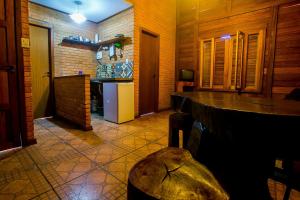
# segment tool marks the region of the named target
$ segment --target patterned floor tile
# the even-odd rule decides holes
[[[53,119],[51,118],[43,118],[41,119],[37,119],[35,120],[37,123],[45,128],[57,127],[59,126],[52,122]]]
[[[135,135],[130,135],[126,137],[125,137],[112,141],[113,144],[121,148],[127,149],[127,150],[131,151],[137,149],[146,145],[150,142],[146,140],[139,137]]]
[[[120,124],[116,129],[124,132],[130,133],[142,131],[144,130],[144,128],[136,126],[133,126],[129,124],[125,123],[124,124]]]
[[[96,169],[94,170],[59,187],[55,188],[56,191],[62,199],[70,199],[87,200],[85,199],[92,200],[99,200],[97,199],[110,200],[119,199],[126,194],[126,185],[122,183],[111,175],[105,171],[101,169]]]
[[[23,171],[31,169],[35,167],[35,163],[33,161],[27,153],[26,150],[22,149],[22,150],[13,151],[13,152],[0,160],[0,180],[2,176],[6,176],[10,174],[16,173],[19,171]]]
[[[40,144],[29,146],[31,147],[26,148],[27,151],[35,162],[40,165],[42,165],[56,160],[60,160],[66,156],[64,155],[70,156],[77,153],[71,146],[58,139],[51,139],[47,140],[43,143],[38,143]]]
[[[8,175],[3,179],[3,176],[0,180],[0,199],[30,199],[51,189],[51,187],[43,176],[37,168],[26,171],[19,171],[16,173]]]
[[[141,158],[144,158],[151,154],[164,148],[165,148],[165,146],[160,144],[152,143],[149,144],[141,148],[134,151],[133,150],[133,154],[134,154]]]
[[[142,131],[141,131],[134,134],[134,135],[151,142],[155,141],[162,138],[163,137],[167,135],[167,132],[166,132],[159,130],[151,129],[147,129]]]
[[[65,157],[61,157],[61,158],[49,163],[45,165],[40,166],[40,168],[42,172],[51,184],[51,185],[55,187],[61,185],[78,177],[90,171],[96,167],[96,164],[84,156],[80,155],[74,156],[73,154],[69,157],[65,155]]]
[[[85,156],[99,164],[105,164],[121,157],[129,153],[129,151],[126,151],[126,150],[113,145],[109,143],[106,143],[94,148],[89,149],[89,150],[82,152]]]
[[[41,144],[44,143],[49,140],[56,140],[60,139],[56,137],[58,136],[56,136],[48,130],[44,129],[40,130],[35,130],[35,137],[37,141],[37,144]]]
[[[32,198],[32,200],[60,200],[59,196],[58,196],[54,190],[50,190],[50,191],[44,193],[36,197]]]
[[[102,140],[110,142],[110,141],[125,137],[126,136],[133,134],[134,133],[129,133],[125,131],[121,130],[118,128],[111,128],[113,129],[109,129],[105,131],[100,132],[96,132],[97,136],[101,138]]]
[[[153,142],[156,143],[157,143],[164,146],[165,147],[169,146],[168,145],[168,136],[163,136],[163,137]]]
[[[81,152],[82,151],[99,146],[103,144],[104,142],[104,140],[92,131],[85,132],[83,131],[78,130],[73,132],[68,134],[70,135],[63,138],[62,138],[64,141],[75,149]]]
[[[124,183],[127,184],[128,177],[130,169],[140,160],[142,159],[141,157],[137,155],[132,153],[111,162],[104,166],[106,170],[116,177]]]
[[[93,129],[94,133],[98,134],[96,133],[101,133],[111,129],[115,129],[114,128],[106,125],[102,123],[98,122],[97,124],[93,125]]]

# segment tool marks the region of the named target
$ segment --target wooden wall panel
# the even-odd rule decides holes
[[[178,0],[177,3],[177,13],[178,17],[177,20],[177,24],[183,24],[188,22],[195,21],[197,17],[197,12],[196,14],[197,8],[197,0],[187,0],[181,1],[183,0]]]
[[[277,29],[276,46],[275,55],[274,70],[273,87],[272,89],[274,94],[286,94],[296,87],[300,87],[300,2],[297,4],[291,4],[283,5],[279,7]]]
[[[201,23],[199,23],[199,37],[200,39],[204,38],[206,39],[212,37],[218,37],[222,36],[226,34],[236,34],[237,30],[239,30],[245,32],[253,32],[258,31],[262,29],[268,28],[271,21],[272,15],[272,9],[268,8],[266,9],[265,9],[249,13],[247,13],[236,16],[229,17],[207,22]]]
[[[197,44],[195,41],[195,34],[194,25],[191,25],[180,28],[177,29],[177,47],[178,51],[177,54],[179,55],[177,61],[178,69],[194,69],[196,68],[195,64],[195,60],[197,60],[195,51],[197,47],[196,48]]]
[[[199,3],[198,15],[200,23],[201,22],[208,21],[220,18],[221,17],[226,16],[229,14],[228,11],[229,6],[228,8],[227,0],[210,0],[208,1],[200,0]]]
[[[270,7],[276,4],[278,2],[275,0],[232,0],[231,3],[231,14],[239,14],[243,13],[257,10],[265,8]]]

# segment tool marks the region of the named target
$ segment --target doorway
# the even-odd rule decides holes
[[[145,30],[141,30],[140,39],[140,55],[139,78],[139,111],[140,115],[152,113],[158,111],[158,99],[159,77],[159,42],[160,40],[158,35]]]
[[[51,86],[52,75],[50,54],[51,52],[51,47],[50,42],[51,32],[49,28],[39,26],[30,24],[30,52],[32,71],[32,95],[33,111],[34,119],[52,116],[52,102],[51,93],[52,95]]]

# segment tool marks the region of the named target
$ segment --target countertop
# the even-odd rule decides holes
[[[90,80],[93,82],[132,82],[133,80],[133,78],[105,78],[97,79],[99,78],[95,78]]]

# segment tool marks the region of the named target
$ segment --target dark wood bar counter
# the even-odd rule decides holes
[[[196,159],[209,168],[219,180],[232,199],[253,199],[257,200],[270,199],[267,182],[268,178],[272,172],[274,164],[276,158],[281,157],[291,159],[300,159],[300,153],[299,141],[300,137],[300,102],[288,100],[277,100],[269,98],[251,97],[234,93],[214,92],[202,92],[175,93],[171,95],[172,106],[175,108],[178,105],[185,99],[185,103],[183,107],[184,111],[192,114],[194,121],[194,126],[201,127],[201,139],[196,153],[194,152]],[[198,141],[192,138],[192,142]],[[193,130],[191,136],[193,138]]]

